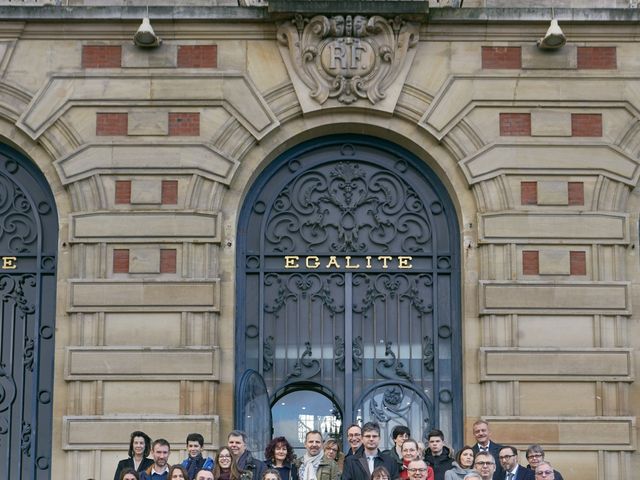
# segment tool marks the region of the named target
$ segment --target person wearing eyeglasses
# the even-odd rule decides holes
[[[408,473],[411,480],[427,480],[427,476],[430,469],[425,461],[420,459],[418,459],[410,462],[407,468]]]
[[[399,478],[402,480],[410,480],[410,476],[408,470],[409,464],[415,460],[423,458],[420,455],[416,440],[412,439],[408,439],[403,443],[402,452],[403,463]],[[427,480],[434,480],[434,472],[431,466],[428,466],[427,476]]]
[[[499,460],[504,471],[504,480],[534,480],[533,472],[526,468],[518,464],[518,452],[516,447],[510,446],[503,446],[499,453]]]
[[[545,460],[545,453],[541,445],[535,444],[530,446],[529,446],[526,452],[526,457],[529,463],[528,463],[527,467],[533,471],[535,471],[535,467]],[[564,480],[561,474],[556,470],[554,470],[554,474],[555,480]]]
[[[554,470],[550,463],[544,461],[539,463],[535,470],[535,480],[555,480]]]
[[[362,428],[362,437],[363,449],[362,453],[346,457],[342,476],[342,480],[368,480],[376,467],[384,466],[388,470],[391,480],[396,480],[399,474],[397,464],[386,455],[382,455],[379,449],[380,437],[380,428],[378,424],[374,422],[367,422]]]
[[[491,480],[496,470],[496,462],[493,456],[488,452],[480,452],[476,454],[474,461],[474,469],[479,473],[483,480]]]
[[[348,426],[346,432],[347,436],[347,440],[349,444],[349,448],[345,455],[345,459],[350,456],[360,454],[363,448],[362,443],[362,429],[360,425],[355,423]]]

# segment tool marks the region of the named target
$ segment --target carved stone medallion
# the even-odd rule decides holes
[[[387,19],[381,16],[368,17],[356,15],[326,17],[319,15],[310,19],[297,15],[294,19],[280,24],[276,35],[281,46],[281,52],[304,111],[317,109],[331,99],[343,105],[350,105],[362,99],[385,110],[392,111],[413,58],[418,40],[419,25],[399,18]],[[306,100],[305,96],[313,100],[315,107]]]

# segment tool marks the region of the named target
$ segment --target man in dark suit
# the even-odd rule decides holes
[[[504,472],[500,465],[499,458],[499,453],[502,445],[492,442],[490,438],[491,434],[488,422],[483,420],[479,420],[473,423],[473,434],[477,442],[473,447],[474,454],[481,452],[485,452],[489,453],[494,457],[496,464],[496,470],[493,476],[493,480],[504,480]]]
[[[368,422],[362,428],[362,440],[363,450],[359,453],[346,457],[342,476],[342,480],[369,480],[372,472],[376,468],[382,466],[386,468],[390,475],[390,480],[395,480],[399,475],[398,467],[396,463],[386,455],[382,455],[378,447],[380,442],[380,429],[378,423]]]
[[[504,475],[503,480],[535,480],[535,476],[533,471],[518,464],[518,452],[516,447],[510,446],[503,446],[499,453],[499,460],[504,471]]]

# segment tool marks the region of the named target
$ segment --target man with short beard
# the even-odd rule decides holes
[[[141,473],[140,478],[142,480],[167,480],[169,471],[168,459],[170,454],[170,445],[168,441],[164,439],[157,439],[152,444],[152,455],[154,462],[147,470]]]
[[[319,431],[314,430],[307,432],[305,438],[305,447],[306,451],[302,459],[297,459],[294,463],[295,467],[298,468],[298,478],[301,480],[335,480],[339,477],[340,473],[336,462],[326,457],[323,453],[323,448],[322,436]]]

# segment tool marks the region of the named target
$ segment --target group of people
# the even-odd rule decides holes
[[[564,480],[545,458],[541,445],[532,445],[526,450],[527,466],[518,464],[518,448],[508,445],[501,445],[492,441],[488,423],[482,419],[473,424],[474,446],[466,445],[454,454],[446,445],[443,432],[437,429],[431,430],[426,437],[427,445],[412,438],[408,426],[396,426],[392,431],[393,448],[380,451],[380,426],[376,423],[352,424],[345,430],[349,447],[346,453],[340,453],[340,443],[333,438],[324,441],[321,432],[313,430],[306,433],[304,444],[305,453],[297,458],[289,441],[283,436],[274,437],[265,448],[264,461],[254,458],[247,448],[247,438],[244,432],[236,430],[229,433],[226,446],[219,448],[215,460],[203,455],[204,437],[197,433],[188,434],[186,441],[187,458],[179,464],[169,466],[170,444],[165,438],[152,441],[144,432],[134,431],[131,435],[128,458],[119,462],[113,480]]]

